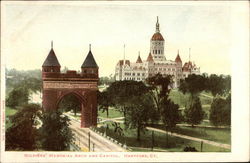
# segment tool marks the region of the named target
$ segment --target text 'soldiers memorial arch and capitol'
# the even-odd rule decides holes
[[[60,102],[67,94],[74,94],[81,103],[81,127],[85,128],[97,125],[97,95],[99,75],[98,70],[99,68],[95,60],[91,50],[91,45],[89,45],[89,51],[81,67],[81,72],[79,73],[73,70],[68,70],[65,74],[60,71],[61,66],[56,56],[56,54],[53,48],[53,41],[51,44],[51,49],[47,57],[42,66],[42,79],[43,83],[42,90],[42,105],[45,110],[57,109]],[[139,53],[137,61],[135,63],[125,59],[119,60],[115,68],[115,80],[127,80],[144,81],[147,77],[151,77],[158,73],[162,74],[163,76],[172,74],[174,83],[173,83],[172,87],[176,87],[180,84],[180,79],[186,78],[190,74],[200,74],[200,68],[190,61],[186,62],[183,64],[178,50],[177,56],[174,61],[170,60],[167,60],[164,54],[165,48],[165,41],[160,32],[160,24],[157,16],[155,31],[150,41],[150,50],[146,60],[142,60]]]

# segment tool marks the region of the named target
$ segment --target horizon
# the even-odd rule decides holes
[[[66,67],[70,70],[79,70],[89,50],[88,45],[92,45],[91,51],[99,67],[99,77],[115,74],[115,67],[118,61],[123,58],[123,46],[126,45],[125,52],[126,59],[135,62],[138,56],[139,50],[142,60],[146,60],[149,52],[150,44],[150,40],[155,31],[156,16],[159,16],[160,31],[165,40],[165,55],[167,60],[174,60],[179,49],[183,64],[188,61],[189,55],[189,48],[191,48],[191,61],[201,68],[201,73],[231,75],[231,60],[230,53],[232,41],[231,38],[231,26],[230,19],[231,3],[174,3],[158,2],[147,5],[149,3],[132,2],[128,3],[124,2],[118,3],[107,2],[102,5],[95,3],[88,2],[76,3],[72,2],[64,4],[53,2],[44,3],[40,2],[28,3],[23,2],[21,3],[7,3],[2,11],[3,17],[2,31],[3,39],[3,50],[5,67],[9,69],[26,70],[41,69],[42,65],[50,50],[51,40],[54,44],[53,47],[62,69]]]

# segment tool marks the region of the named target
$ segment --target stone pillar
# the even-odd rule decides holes
[[[92,126],[96,126],[97,124],[97,91],[93,91],[92,94],[92,112],[91,110],[92,114],[92,118],[91,116],[92,120]]]
[[[50,90],[44,89],[43,91],[43,95],[42,100],[43,98],[42,105],[45,110],[48,110],[57,109],[56,103],[57,101],[57,96],[58,92],[55,90]]]

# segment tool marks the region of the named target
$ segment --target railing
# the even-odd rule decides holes
[[[125,143],[123,144],[114,139],[113,138],[108,136],[104,133],[99,131],[92,127],[89,128],[89,129],[94,132],[103,137],[117,145],[126,150],[129,151],[131,150]]]

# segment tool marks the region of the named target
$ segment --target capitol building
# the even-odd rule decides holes
[[[151,77],[159,73],[164,76],[169,75],[173,75],[173,87],[178,87],[180,80],[186,78],[190,74],[200,74],[200,68],[190,61],[186,62],[183,64],[178,50],[177,56],[174,61],[166,59],[165,54],[164,56],[165,41],[163,37],[160,32],[160,26],[159,21],[157,16],[156,29],[150,41],[150,51],[146,60],[142,60],[139,53],[136,62],[130,62],[130,60],[126,60],[125,57],[116,64],[115,71],[115,80],[119,81],[120,80],[127,80],[144,81],[146,78]]]

